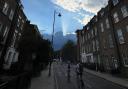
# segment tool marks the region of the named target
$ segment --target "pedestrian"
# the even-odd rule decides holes
[[[83,73],[83,64],[79,62],[76,66],[76,70],[77,78],[78,78],[82,79]]]
[[[52,60],[51,58],[49,61],[49,74],[47,75],[51,76],[51,66],[53,61]]]
[[[67,78],[69,82],[70,80],[70,73],[71,65],[69,60],[67,67]]]

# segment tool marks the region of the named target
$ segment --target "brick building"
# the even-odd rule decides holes
[[[5,69],[9,69],[11,66],[12,65],[18,62],[18,57],[19,53],[17,49],[18,47],[18,43],[22,34],[21,34],[24,27],[24,25],[26,21],[26,17],[23,11],[23,7],[20,1],[17,1],[17,4],[16,9],[14,14],[14,18],[12,22],[8,36],[6,43],[6,48],[5,46],[4,51],[2,55],[4,60],[4,63],[3,68]]]
[[[78,47],[79,49],[78,56],[82,62],[86,64],[87,67],[98,70],[105,71],[111,73],[115,73],[120,71],[123,74],[127,75],[128,53],[127,55],[128,49],[128,43],[127,45],[128,39],[128,20],[128,1],[126,0],[109,0],[109,2],[107,6],[99,11],[96,16],[94,16],[86,26],[84,26],[82,30],[80,30],[76,31],[78,40]]]
[[[9,31],[11,27],[12,22],[14,15],[14,13],[16,9],[16,0],[1,0],[0,3],[0,65],[2,66],[3,60],[2,57],[1,59],[2,55],[4,48],[6,48],[6,42],[8,37]]]

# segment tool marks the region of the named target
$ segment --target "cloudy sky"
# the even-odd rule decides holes
[[[61,13],[63,15],[60,17],[58,17],[56,12],[56,17],[55,32],[63,30],[64,35],[68,33],[73,33],[77,30],[75,29],[81,29],[100,9],[106,5],[108,0],[22,0],[23,5],[24,7],[24,11],[26,15],[31,22],[32,23],[37,24],[39,29],[40,29],[41,33],[46,33],[51,34],[52,32],[53,16],[54,10]]]

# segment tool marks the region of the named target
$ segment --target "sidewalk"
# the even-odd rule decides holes
[[[87,72],[102,78],[112,82],[121,86],[128,88],[128,81],[124,79],[118,78],[108,74],[101,73],[96,71],[90,70],[85,68],[84,70]]]
[[[30,89],[54,89],[54,84],[55,86],[54,81],[54,77],[53,68],[53,64],[51,70],[51,75],[49,78],[48,73],[49,73],[48,68],[46,70],[42,71],[41,76],[36,78],[33,78],[32,80]]]

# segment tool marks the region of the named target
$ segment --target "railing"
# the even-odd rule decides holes
[[[1,83],[0,85],[0,89],[28,89],[30,85],[31,81],[31,77],[29,73],[24,73],[22,74],[21,74],[12,78],[11,78],[5,82]]]

